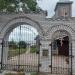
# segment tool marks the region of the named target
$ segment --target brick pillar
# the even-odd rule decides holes
[[[51,45],[50,47],[51,41],[45,40],[41,40],[40,43],[41,43],[40,50],[40,62],[41,66],[40,69],[41,72],[51,72],[51,68],[49,67],[51,64]],[[47,54],[48,52],[48,56],[44,56],[43,53],[43,51],[48,51]]]
[[[2,44],[3,46],[2,42],[2,38],[0,38],[0,68],[1,70],[2,58]]]
[[[8,50],[9,50],[8,47],[8,42],[4,40],[3,47],[3,64],[7,64]]]

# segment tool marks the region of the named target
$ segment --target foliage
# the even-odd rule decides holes
[[[23,41],[19,41],[18,46],[21,48],[26,48],[27,44],[27,43]]]
[[[19,73],[7,73],[4,75],[26,75],[22,72],[17,72]],[[37,73],[33,72],[29,75],[39,75]]]
[[[4,75],[26,75],[23,73],[19,72],[17,73],[7,73]]]
[[[22,49],[16,48],[18,49],[9,49],[8,54],[8,58],[13,57],[19,55],[19,51],[21,55],[22,54],[26,52],[28,50],[26,49],[20,48]]]
[[[17,46],[16,42],[12,41],[9,41],[8,45],[9,43],[9,48],[12,49],[16,49],[17,47]]]
[[[9,49],[8,54],[8,58],[18,55],[20,54],[18,53],[22,54],[25,53],[27,49],[26,48],[27,44],[23,41],[18,42],[18,43],[13,41],[9,41]]]
[[[32,72],[31,75],[38,75],[38,73]]]
[[[33,53],[37,52],[37,50],[36,45],[32,45],[34,46],[31,46],[30,52]]]
[[[21,7],[22,8],[26,8],[22,11],[26,11],[24,10],[29,8],[29,10],[34,11],[36,11],[36,7],[37,3],[35,0],[0,0],[0,11],[4,12],[8,11],[9,12],[13,12],[17,11],[17,8]],[[20,6],[19,4],[21,1],[22,5]]]
[[[7,6],[7,11],[12,12],[13,12],[17,9],[15,7],[9,6],[8,8]]]
[[[30,9],[30,10],[35,11],[36,9],[36,7],[37,3],[33,0],[26,0],[26,3]]]

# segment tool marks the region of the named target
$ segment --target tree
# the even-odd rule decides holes
[[[27,43],[24,41],[19,41],[18,46],[21,48],[26,48],[27,47]]]
[[[36,45],[32,45],[30,51],[32,53],[38,52],[37,51],[37,46]]]
[[[8,11],[8,12],[14,12],[17,11],[17,8],[18,10],[21,8],[24,9],[23,11],[25,11],[25,9],[27,9],[32,11],[36,11],[36,5],[37,5],[37,2],[35,0],[0,0],[0,11],[2,11],[2,12],[7,12]],[[20,5],[20,4],[22,4]],[[24,9],[24,8],[26,8]],[[6,10],[6,11],[5,11]]]
[[[16,42],[12,41],[9,41],[8,44],[9,44],[9,48],[16,49],[17,47],[17,46]]]
[[[27,1],[23,0],[22,1],[27,4],[28,8],[33,11],[36,11],[36,6],[37,4],[35,0],[25,0]]]

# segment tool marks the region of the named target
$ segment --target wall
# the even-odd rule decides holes
[[[75,42],[73,40],[75,40],[75,29],[74,31],[75,27],[75,18],[61,19],[51,19],[53,18],[46,19],[44,15],[38,14],[26,14],[22,13],[24,14],[14,14],[10,15],[12,14],[6,15],[0,15],[0,19],[1,17],[0,22],[0,41],[1,43],[3,39],[6,40],[7,40],[8,37],[10,32],[11,32],[12,29],[19,25],[18,23],[23,24],[29,24],[35,28],[36,28],[39,33],[40,37],[41,46],[40,47],[40,59],[41,57],[40,62],[40,63],[42,66],[40,67],[40,71],[45,72],[50,72],[49,65],[51,65],[51,60],[50,62],[51,58],[51,47],[50,45],[52,40],[52,36],[55,31],[60,30],[65,30],[70,33],[72,40],[73,45],[72,50],[73,48],[73,55],[75,56],[74,50],[75,46]],[[46,62],[41,60],[44,58],[42,57],[42,53],[44,49],[47,49],[49,53],[48,57],[46,59],[47,61]],[[73,72],[75,72],[74,69],[75,71],[75,65],[74,67],[75,63],[75,58],[73,58],[73,65],[72,63],[73,67]],[[2,46],[0,43],[0,55],[1,55],[2,50]],[[4,57],[7,57],[7,51],[4,51],[4,55],[5,55]],[[48,63],[45,67],[44,64],[46,63]],[[6,60],[4,60],[2,61],[6,62]],[[1,57],[0,57],[0,61],[1,61]],[[46,67],[43,69],[41,68]],[[3,58],[5,59],[7,58]]]

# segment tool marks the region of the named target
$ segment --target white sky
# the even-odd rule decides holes
[[[56,3],[60,0],[39,0],[37,1],[39,6],[44,10],[47,10],[48,12],[48,16],[50,16],[50,17],[54,15],[54,9],[56,5]],[[75,0],[71,0],[69,1],[73,1],[72,10],[72,16],[75,16]]]
[[[25,41],[30,42],[34,41],[36,37],[38,34],[37,30],[34,28],[28,25],[21,25],[21,32],[20,30],[20,26],[16,27],[18,28],[12,29],[14,30],[11,32],[9,37],[9,41],[13,40],[16,41]]]

